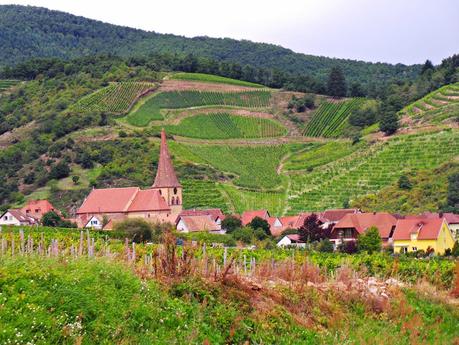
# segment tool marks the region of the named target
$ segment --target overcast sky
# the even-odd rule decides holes
[[[41,6],[111,23],[164,33],[171,33],[190,37],[201,35],[216,37],[226,37],[278,44],[296,51],[308,54],[373,61],[410,64],[424,62],[427,58],[438,64],[443,58],[459,52],[459,0],[276,0],[231,0],[227,1],[211,0],[141,0],[106,1],[94,0],[40,0],[8,1],[0,0],[0,4],[17,4]]]

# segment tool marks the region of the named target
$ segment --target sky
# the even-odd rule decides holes
[[[459,1],[455,0],[250,0],[231,0],[227,1],[209,0],[130,0],[119,1],[93,0],[37,0],[9,1],[0,0],[0,4],[14,4],[41,6],[111,23],[162,33],[169,33],[191,37],[196,36],[225,37],[277,44],[301,53],[332,57],[355,59],[367,61],[411,64],[424,62],[427,58],[437,64],[444,58],[459,52]]]

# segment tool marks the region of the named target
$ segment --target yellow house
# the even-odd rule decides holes
[[[392,239],[393,239],[394,253],[406,253],[421,250],[427,251],[430,247],[437,254],[441,255],[444,254],[446,249],[452,249],[455,241],[451,231],[445,218],[436,217],[436,218],[413,217],[413,218],[398,220]]]

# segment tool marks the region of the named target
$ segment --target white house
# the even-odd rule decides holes
[[[103,227],[103,221],[100,217],[94,216],[92,216],[89,220],[84,227],[86,228],[90,228],[98,230],[101,230]]]
[[[16,226],[25,225],[32,225],[38,223],[38,222],[35,218],[26,215],[19,210],[17,209],[10,209],[5,212],[4,212],[0,218],[0,225],[12,225]]]
[[[192,216],[179,216],[176,223],[176,227],[179,232],[189,233],[190,232],[209,232],[223,234],[226,232],[221,229],[221,223],[219,224],[209,215],[194,215]]]
[[[293,246],[304,248],[306,244],[306,243],[300,240],[300,235],[298,234],[291,234],[289,235],[285,235],[277,244],[278,247]]]

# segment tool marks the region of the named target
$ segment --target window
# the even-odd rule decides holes
[[[178,194],[177,193],[177,188],[173,188],[175,189],[172,191],[174,191],[174,195]]]
[[[176,199],[176,205],[179,205],[180,204],[180,200],[178,196]]]
[[[7,221],[8,220],[8,216],[6,216],[8,215],[4,216],[4,220]]]
[[[92,220],[91,223],[93,225],[97,225],[98,223],[98,221],[96,220]]]
[[[408,247],[402,247],[402,253],[407,253],[408,251]]]
[[[414,251],[417,251],[417,247],[412,247],[413,252]]]
[[[159,194],[162,195],[162,191],[160,190],[159,189]]]
[[[39,213],[41,211],[39,209],[35,209],[35,213]]]

